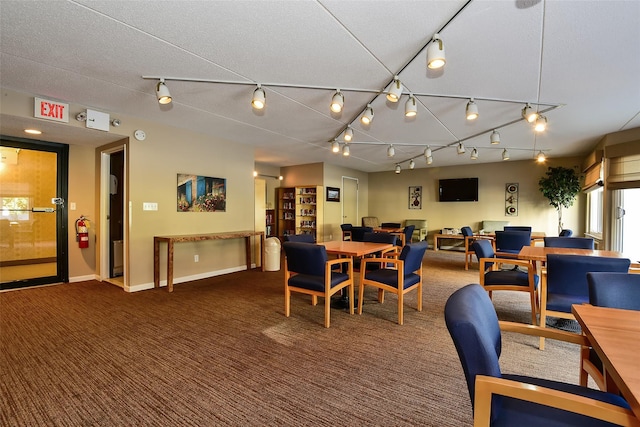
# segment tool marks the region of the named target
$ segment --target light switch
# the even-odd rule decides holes
[[[158,209],[158,204],[153,202],[144,202],[143,205],[143,210],[146,211],[157,211]]]
[[[69,207],[69,209],[73,211],[76,210],[76,203],[74,202],[70,202]]]

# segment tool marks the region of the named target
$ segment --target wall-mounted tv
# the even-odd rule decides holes
[[[478,201],[478,178],[461,178],[457,179],[439,179],[439,201],[442,202],[470,201]]]

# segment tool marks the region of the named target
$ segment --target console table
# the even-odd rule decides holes
[[[464,236],[461,234],[435,234],[434,237],[434,249],[435,251],[439,250],[439,240],[443,239],[447,239],[464,240]]]
[[[167,287],[169,292],[173,292],[173,270],[174,244],[182,242],[190,242],[212,240],[221,240],[245,238],[245,251],[247,270],[251,270],[251,237],[256,236],[260,236],[260,255],[261,253],[260,267],[264,272],[264,244],[265,236],[263,231],[237,231],[233,232],[180,235],[154,236],[154,288],[160,287],[160,242],[167,242]]]

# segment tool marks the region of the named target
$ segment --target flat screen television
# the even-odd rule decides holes
[[[470,201],[478,201],[478,178],[462,178],[458,179],[439,179],[439,201],[442,202]]]

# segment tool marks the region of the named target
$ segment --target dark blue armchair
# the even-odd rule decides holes
[[[559,232],[559,237],[571,237],[573,233],[571,229],[562,229],[560,233]]]
[[[585,237],[544,237],[544,247],[561,247],[566,248],[589,249],[594,249],[594,239]]]
[[[297,235],[290,235],[284,236],[284,241],[287,242],[294,242],[311,243],[315,243],[314,235],[310,234],[299,234]]]
[[[284,270],[285,294],[285,316],[290,317],[290,308],[291,292],[307,294],[312,296],[312,305],[317,305],[318,296],[325,298],[324,326],[328,328],[330,324],[330,310],[331,296],[345,288],[348,288],[350,315],[354,312],[353,300],[354,296],[353,266],[351,258],[341,258],[329,260],[324,246],[307,243],[293,242],[284,242],[283,247],[285,254]],[[332,266],[342,264],[346,273],[332,270]]]
[[[495,249],[498,256],[516,258],[523,246],[531,246],[531,232],[523,231],[495,231]]]
[[[398,298],[398,324],[403,326],[403,309],[404,295],[417,289],[417,310],[422,312],[422,290],[423,284],[422,261],[427,249],[427,241],[405,244],[397,258],[363,258],[363,265],[360,270],[360,278],[358,308],[358,314],[362,314],[365,286],[372,286],[378,288],[378,303],[384,303],[384,292],[388,291],[396,294]],[[367,272],[368,263],[383,263],[384,268]]]
[[[474,426],[610,426],[609,422],[619,422],[621,414],[633,420],[633,415],[627,403],[620,396],[571,384],[526,376],[505,374],[501,372],[499,361],[501,353],[501,329],[533,335],[542,335],[576,344],[583,344],[587,341],[581,335],[560,331],[551,331],[535,326],[499,322],[490,300],[480,285],[472,284],[459,289],[452,294],[445,305],[445,321],[462,365],[474,413]],[[588,400],[577,403],[584,398]]]
[[[640,275],[636,274],[622,273],[592,272],[587,273],[587,280],[589,291],[589,300],[590,304],[597,306],[640,311]],[[587,387],[588,377],[590,375],[598,387],[602,390],[606,389],[605,379],[603,373],[603,365],[600,359],[596,353],[591,347],[583,346],[581,354],[580,384]]]
[[[547,316],[569,319],[574,319],[571,309],[571,304],[581,304],[589,302],[589,292],[587,280],[587,272],[628,272],[630,260],[625,258],[616,258],[582,255],[572,255],[548,254],[546,258],[546,274],[542,275],[540,306],[540,325],[545,328]],[[540,337],[540,350],[544,349],[544,338]]]
[[[354,241],[363,241],[365,233],[373,231],[373,227],[363,226],[355,226],[351,228],[351,240]]]
[[[539,276],[535,274],[533,266],[527,261],[508,258],[500,258],[495,255],[491,242],[488,240],[477,240],[472,244],[472,248],[478,258],[480,275],[479,282],[482,287],[487,291],[491,300],[493,291],[511,291],[528,292],[530,297],[531,309],[531,318],[533,326],[537,324],[538,300],[538,290]],[[525,268],[526,272],[521,271],[519,268],[506,270],[499,269],[502,264],[507,264]]]
[[[503,229],[503,231],[522,231],[531,233],[532,231],[532,227],[530,226],[504,226]]]

